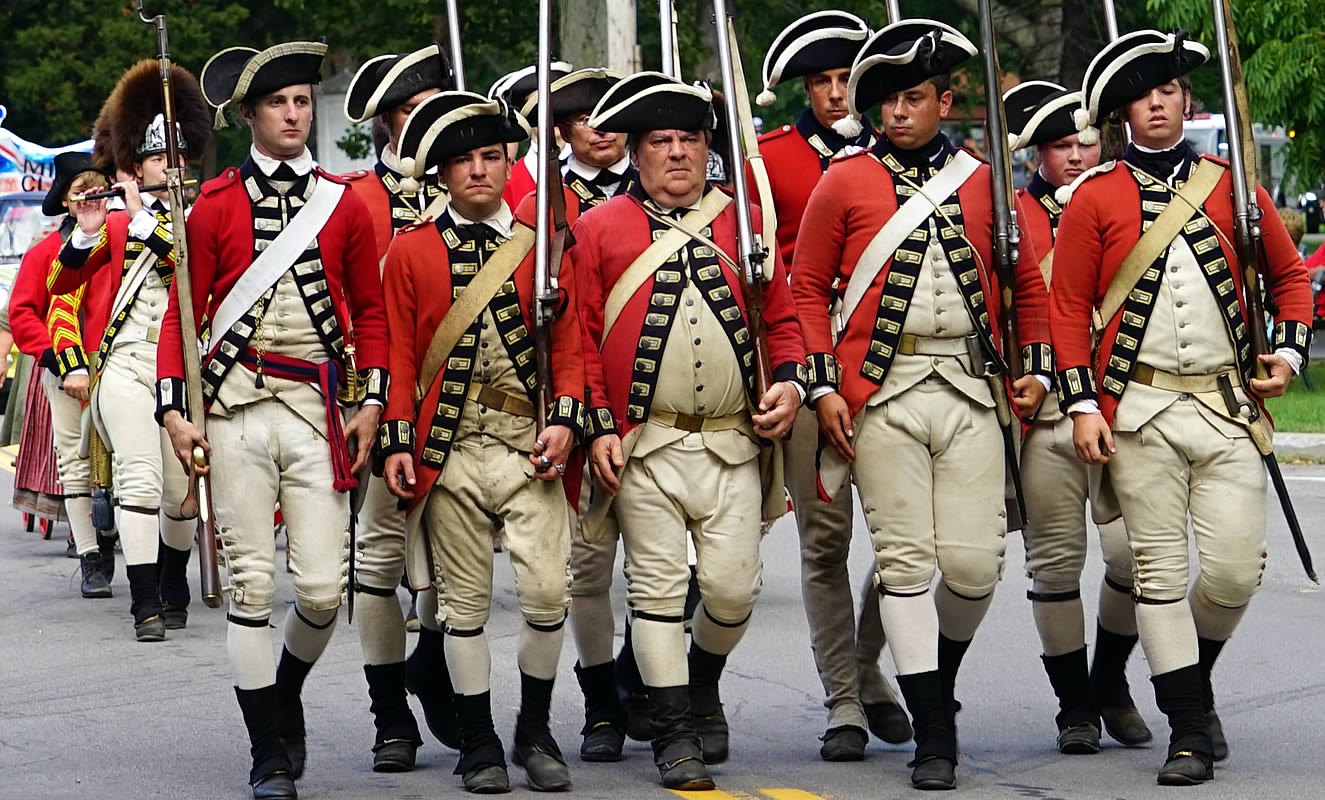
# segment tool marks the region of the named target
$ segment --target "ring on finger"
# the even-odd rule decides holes
[[[562,463],[563,464],[558,464],[554,465],[555,469],[559,474],[564,475],[566,470],[566,464]]]

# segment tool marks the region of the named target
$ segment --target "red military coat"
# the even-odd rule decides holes
[[[1024,242],[1028,243],[1030,254],[1037,266],[1055,248],[1055,230],[1049,212],[1038,198],[1025,188],[1020,188],[1017,192],[1019,214],[1017,220]]]
[[[835,297],[834,281],[839,279],[842,292],[867,245],[898,209],[892,174],[871,150],[836,160],[813,192],[802,223],[803,234],[797,241],[792,287],[810,355],[811,384],[833,385],[825,356],[834,356],[840,370],[840,391],[854,417],[880,385],[860,374],[871,344],[884,287],[893,262],[889,259],[864,295],[834,347],[829,309]],[[983,163],[957,192],[966,236],[976,249],[980,287],[996,345],[1007,360],[1000,334],[1001,290],[993,259],[993,216],[990,167]],[[1051,365],[1043,359],[1048,356],[1047,292],[1026,236],[1022,241],[1014,294],[1022,351],[1034,354],[1026,371],[1050,376]]]
[[[106,324],[110,304],[118,284],[115,273],[103,270],[85,285],[63,294],[51,294],[47,287],[52,263],[56,260],[63,243],[62,233],[56,230],[29,250],[24,256],[10,296],[10,330],[20,351],[37,357],[42,365],[62,376],[73,369],[88,369],[87,344],[95,351]]]
[[[416,402],[416,388],[427,349],[453,301],[452,274],[447,238],[455,236],[449,212],[438,219],[399,232],[388,251],[384,275],[387,316],[392,336],[389,359],[391,386],[379,438],[380,457],[399,452],[413,452],[417,484],[413,506],[422,501],[443,471],[450,440],[434,441],[432,429],[449,425],[452,435],[459,421],[459,413],[450,420],[437,420],[444,383],[462,383],[467,391],[473,368],[447,363],[424,391],[421,401]],[[574,270],[563,262],[557,283],[566,296],[564,311],[550,327],[553,408],[548,411],[548,425],[568,425],[579,439],[583,429],[584,365]],[[525,337],[532,346],[533,321],[534,255],[532,248],[511,277],[518,295],[523,327],[512,327],[511,337]],[[533,225],[536,217],[532,198],[516,211],[516,224]],[[568,491],[578,491],[578,482],[567,479],[562,483]],[[536,392],[529,391],[530,402],[536,402]],[[500,300],[500,294],[489,305]]]
[[[657,276],[645,281],[626,303],[608,338],[601,346],[606,301],[620,277],[653,240],[648,217],[643,209],[642,188],[618,195],[583,214],[573,229],[575,245],[572,251],[581,291],[585,333],[585,359],[590,398],[591,435],[619,432],[622,436],[641,421],[627,418],[633,371]],[[764,318],[768,333],[768,353],[775,381],[790,380],[804,385],[804,341],[792,302],[782,258],[775,251],[773,278],[763,285]],[[712,240],[730,255],[737,255],[736,208],[730,204],[711,224]],[[743,315],[746,311],[740,277],[720,261],[723,280]],[[751,215],[757,234],[761,223],[758,208],[752,204]]]
[[[372,222],[362,200],[353,191],[346,191],[317,237],[323,269],[340,334],[356,347],[356,363],[361,373],[386,368],[387,330]],[[194,313],[198,324],[214,315],[233,286],[254,261],[254,228],[252,203],[238,168],[228,168],[222,175],[205,183],[187,223]],[[184,374],[177,287],[172,283],[169,306],[162,325],[157,362],[157,382],[169,381],[181,387]],[[176,391],[174,403],[158,408],[158,417],[169,408],[182,409],[182,391]],[[318,179],[344,183],[342,179],[315,166]],[[226,332],[213,331],[210,359],[216,357],[216,348]]]
[[[1141,188],[1130,170],[1120,163],[1089,178],[1077,188],[1061,220],[1057,238],[1056,263],[1051,296],[1051,328],[1064,409],[1082,399],[1096,399],[1110,425],[1121,396],[1104,390],[1104,366],[1115,346],[1124,315],[1121,310],[1106,322],[1097,350],[1091,351],[1091,314],[1099,307],[1118,268],[1140,237],[1142,227]],[[1286,346],[1299,352],[1306,362],[1310,340],[1311,292],[1306,270],[1266,190],[1257,187],[1258,203],[1266,212],[1261,220],[1268,267],[1264,282],[1278,308],[1271,350]],[[1238,264],[1230,244],[1233,240],[1232,174],[1225,173],[1202,208],[1224,234],[1217,239],[1228,266]],[[1243,277],[1240,268],[1229,269],[1242,319],[1249,323],[1242,293]],[[1225,161],[1201,156],[1226,166]]]
[[[363,202],[372,221],[379,265],[383,264],[386,253],[395,234],[404,224],[411,224],[417,220],[412,217],[402,218],[402,224],[397,224],[393,216],[392,195],[383,181],[382,172],[387,173],[388,180],[399,179],[399,174],[391,171],[379,161],[373,170],[359,170],[340,176]],[[435,175],[430,174],[420,181],[425,188],[429,202],[442,193]],[[411,207],[418,202],[416,197],[410,197]],[[416,210],[422,212],[425,208]]]
[[[503,192],[503,198],[511,209],[517,209],[524,197],[536,189],[536,183],[529,169],[527,159],[522,157],[513,163],[511,167],[511,175]]]

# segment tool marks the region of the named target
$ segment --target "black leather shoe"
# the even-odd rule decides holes
[[[80,589],[82,597],[91,599],[112,597],[112,589],[103,569],[102,556],[96,552],[90,552],[80,558],[81,580]]]
[[[580,749],[581,760],[588,762],[616,762],[622,760],[625,735],[624,729],[610,722],[604,721],[586,729]]]
[[[823,743],[820,749],[820,756],[824,761],[833,762],[861,761],[864,757],[868,736],[865,730],[854,726],[840,726],[827,731],[822,738]]]
[[[649,716],[649,705],[647,692],[632,692],[622,699],[627,718],[626,732],[630,739],[637,741],[647,742],[653,738],[653,731]]]
[[[1153,734],[1135,705],[1123,706],[1104,706],[1099,709],[1104,728],[1110,736],[1123,745],[1133,747],[1150,742],[1153,738]]]
[[[304,736],[281,736],[280,740],[286,751],[291,764],[290,775],[293,779],[299,779],[303,775],[306,759],[306,741]]]
[[[1229,754],[1228,743],[1222,728],[1222,723],[1216,711],[1212,708],[1205,713],[1206,726],[1213,744],[1212,756],[1215,762],[1225,760]]]
[[[560,752],[555,752],[540,744],[531,745],[517,745],[512,752],[512,762],[517,766],[524,768],[531,789],[546,792],[565,791],[571,788],[570,772]]]
[[[466,790],[471,793],[486,794],[506,793],[511,791],[508,773],[504,766],[487,764],[466,772],[463,776],[463,783]]]
[[[167,604],[163,604],[162,616],[166,630],[178,630],[187,628],[188,612],[187,608],[180,608]]]
[[[418,745],[412,739],[390,739],[374,746],[373,771],[378,772],[391,773],[412,771],[415,766]]]
[[[1186,786],[1197,785],[1212,779],[1214,775],[1213,761],[1204,754],[1189,750],[1182,750],[1171,755],[1158,773],[1157,781],[1158,785],[1175,786]]]
[[[913,736],[913,729],[904,709],[897,702],[882,702],[863,705],[870,732],[883,741],[892,744],[901,744],[911,740]]]
[[[1092,722],[1081,722],[1072,725],[1068,725],[1060,729],[1057,738],[1057,747],[1062,754],[1079,755],[1096,754],[1100,752],[1100,731]]]
[[[297,800],[298,795],[294,781],[290,774],[282,771],[278,771],[265,776],[252,783],[252,792],[254,800]]]
[[[922,790],[950,790],[956,788],[955,771],[955,765],[947,759],[939,756],[931,756],[910,764],[913,768],[911,781],[914,788]]]
[[[134,624],[136,638],[138,642],[158,642],[166,640],[166,628],[164,618],[160,615],[154,615]]]
[[[701,751],[691,741],[681,740],[672,743],[654,758],[659,771],[662,784],[667,789],[685,791],[693,791],[714,790],[715,784],[704,763]]]

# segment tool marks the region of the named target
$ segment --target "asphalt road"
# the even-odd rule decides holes
[[[64,559],[63,526],[51,542],[23,531],[18,513],[0,509],[0,560],[4,601],[0,605],[0,798],[114,800],[125,798],[247,799],[248,749],[224,654],[224,614],[195,605],[188,629],[157,645],[133,642],[122,561],[113,600],[89,601],[77,597],[76,561]],[[1143,798],[1180,795],[1207,798],[1319,797],[1325,777],[1325,727],[1319,724],[1325,681],[1320,593],[1303,578],[1277,507],[1269,519],[1271,558],[1264,586],[1220,664],[1215,686],[1232,753],[1212,783],[1197,789],[1160,791],[1153,780],[1164,753],[1163,744],[1132,750],[1110,745],[1098,756],[1061,757],[1053,747],[1055,705],[1041,667],[1025,589],[1019,538],[1010,537],[1005,578],[959,680],[961,747],[959,796],[973,798]],[[732,658],[723,689],[732,731],[732,760],[714,770],[720,788],[710,800],[794,800],[916,797],[907,780],[910,749],[871,742],[865,762],[827,765],[816,756],[824,718],[801,605],[794,527],[782,520],[764,542],[765,588],[749,633]],[[419,752],[419,769],[403,775],[377,775],[370,770],[373,735],[356,634],[343,624],[309,681],[304,698],[310,735],[308,769],[298,788],[303,798],[433,798],[462,796],[452,753],[431,740]],[[631,743],[624,763],[589,765],[570,757],[575,795],[584,798],[665,798],[646,745]],[[498,610],[489,629],[494,652],[494,716],[504,737],[512,730],[518,697],[514,651],[518,621],[508,568],[503,564],[498,575]],[[568,754],[577,752],[581,702],[571,671],[575,653],[568,636],[553,714],[554,731]],[[1325,467],[1286,467],[1310,536],[1325,513]],[[1129,672],[1137,701],[1161,741],[1167,738],[1138,648]],[[863,533],[858,533],[854,573],[863,576],[870,562]],[[1085,584],[1090,599],[1101,573],[1094,557]],[[517,792],[527,792],[520,769],[511,768]],[[0,478],[0,497],[10,497],[9,475]],[[290,599],[288,582],[282,581],[279,603]]]

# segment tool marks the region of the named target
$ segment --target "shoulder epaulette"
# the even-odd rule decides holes
[[[1088,170],[1083,173],[1071,183],[1058,188],[1055,193],[1055,200],[1065,208],[1069,203],[1073,194],[1080,185],[1091,178],[1108,173],[1116,166],[1117,161],[1110,160]]]
[[[784,125],[773,130],[766,132],[759,137],[758,141],[761,143],[768,141],[772,141],[781,138],[785,136],[794,130],[794,126],[790,125]]]
[[[430,217],[425,219],[416,221],[405,225],[398,229],[395,235],[397,238],[407,233],[417,230],[422,229],[434,224],[436,218]]]
[[[969,155],[975,158],[982,164],[989,164],[989,160],[981,154],[963,146],[956,149],[966,152]]]
[[[347,183],[359,180],[371,174],[375,175],[376,174],[368,170],[361,169],[351,172],[342,174],[338,176],[342,181]]]
[[[203,195],[210,195],[222,190],[235,183],[240,179],[240,169],[233,167],[226,169],[217,177],[203,183],[200,192]]]
[[[830,169],[832,164],[840,163],[871,154],[871,148],[861,148],[853,152],[837,156],[830,160]]]
[[[1214,155],[1202,153],[1199,158],[1202,160],[1208,160],[1227,168],[1231,166],[1229,161]]]
[[[346,177],[332,173],[319,166],[314,166],[314,170],[319,177],[328,179],[338,184],[348,185],[349,181]]]

